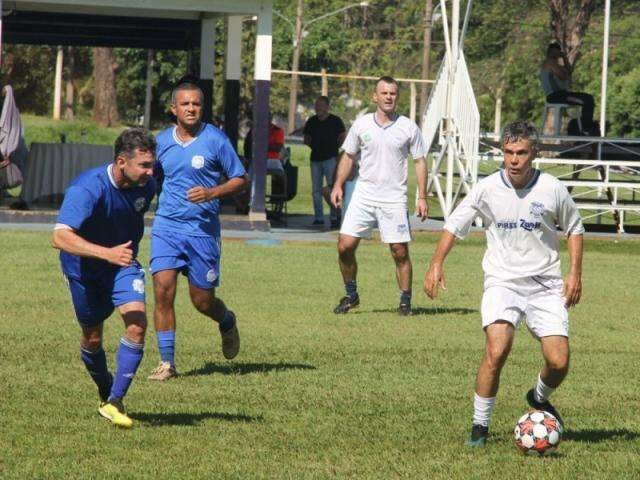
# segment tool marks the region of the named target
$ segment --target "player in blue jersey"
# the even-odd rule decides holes
[[[143,129],[133,128],[124,131],[115,141],[115,158],[113,163],[88,170],[73,180],[66,192],[53,234],[52,245],[59,250],[62,269],[68,283],[76,316],[81,328],[81,358],[97,386],[101,401],[98,413],[118,426],[128,428],[134,423],[127,415],[122,402],[142,359],[146,325],[144,272],[137,260],[138,246],[144,230],[143,216],[155,194],[155,182],[152,178],[156,144],[153,136]],[[116,307],[124,320],[126,331],[120,342],[116,355],[117,368],[114,376],[109,372],[102,344],[104,320],[110,316]]]
[[[239,353],[240,340],[235,316],[215,294],[215,287],[219,286],[220,266],[220,225],[218,217],[220,197],[240,192],[247,184],[246,172],[226,135],[213,125],[202,122],[203,94],[199,87],[191,83],[182,83],[173,90],[171,109],[176,118],[176,125],[158,134],[157,169],[164,178],[159,204],[152,230],[150,270],[153,274],[155,301],[154,320],[161,362],[149,378],[155,380],[166,380],[176,375],[175,360],[175,341],[176,323],[174,306],[178,272],[187,276],[191,301],[197,310],[217,322],[222,339],[222,350],[225,358],[232,359]]]

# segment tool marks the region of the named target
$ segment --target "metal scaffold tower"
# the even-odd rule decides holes
[[[430,169],[427,187],[428,192],[437,195],[445,220],[450,215],[462,191],[466,194],[477,181],[480,117],[463,51],[464,39],[473,0],[468,1],[462,32],[460,34],[460,0],[452,0],[451,35],[449,29],[446,0],[441,0],[440,5],[443,23],[446,52],[423,114],[422,129],[428,152],[436,140],[440,148],[434,155]],[[454,185],[454,177],[460,178],[458,184]]]

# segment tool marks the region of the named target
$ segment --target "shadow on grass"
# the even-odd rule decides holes
[[[564,433],[563,438],[565,440],[593,443],[601,442],[611,440],[636,440],[640,438],[640,432],[631,431],[626,429],[604,430],[606,429],[585,429],[583,430],[570,430]]]
[[[181,375],[186,377],[191,376],[195,376],[208,375],[217,373],[225,375],[243,375],[255,373],[265,373],[274,371],[295,370],[316,370],[315,366],[307,364],[285,363],[245,363],[219,364],[212,362],[207,362],[203,367],[189,371]]]
[[[453,314],[458,314],[465,315],[478,313],[478,309],[472,309],[461,307],[454,307],[450,308],[446,307],[432,307],[428,308],[420,307],[412,308],[412,316],[421,315],[430,315]],[[349,314],[354,313],[397,313],[397,308],[390,308],[386,309],[375,309],[369,312],[360,310],[358,311],[349,312]]]
[[[262,416],[253,417],[248,415],[213,412],[202,412],[200,413],[141,413],[131,414],[131,417],[143,423],[155,426],[175,425],[186,426],[193,426],[198,424],[205,420],[210,419],[237,422],[254,422],[263,420]]]

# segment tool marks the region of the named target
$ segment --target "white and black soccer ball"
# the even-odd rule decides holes
[[[527,455],[537,455],[542,456],[551,454],[555,451],[561,440],[563,430],[559,421],[552,415],[546,411],[534,410],[526,413],[519,419],[515,427],[514,434],[515,443],[518,449]]]

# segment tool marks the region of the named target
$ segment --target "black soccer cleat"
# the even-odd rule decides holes
[[[411,304],[404,303],[400,303],[397,311],[400,316],[408,316],[412,315],[412,313]]]
[[[564,429],[564,423],[559,413],[553,405],[547,400],[543,402],[538,402],[535,400],[534,389],[530,389],[526,395],[526,400],[530,407],[535,409],[544,411],[549,413],[555,417]]]
[[[360,302],[359,301],[359,296],[357,295],[354,297],[346,296],[341,299],[339,303],[334,309],[334,314],[345,314],[350,310],[359,306]]]
[[[471,434],[469,438],[466,442],[466,445],[474,448],[479,447],[484,447],[486,443],[488,435],[488,427],[482,425],[476,424],[472,424]]]

